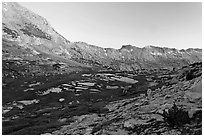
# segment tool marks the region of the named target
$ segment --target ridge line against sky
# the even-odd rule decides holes
[[[195,48],[202,48],[202,3],[164,3],[159,2],[155,3],[144,2],[124,3],[77,3],[63,2],[57,3],[49,2],[19,2],[19,4],[25,7],[48,20],[48,21],[54,29],[68,40],[72,42],[81,41],[94,45],[107,48],[114,48],[119,49],[123,45],[130,44],[139,47],[143,47],[148,45],[152,45],[162,47],[167,47],[180,49]]]

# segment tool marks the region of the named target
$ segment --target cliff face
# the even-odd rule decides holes
[[[144,68],[169,68],[181,66],[189,64],[194,62],[198,62],[202,61],[202,49],[195,49],[179,50],[168,48],[163,48],[152,46],[148,46],[143,48],[139,48],[134,46],[128,45],[123,45],[120,49],[104,48],[92,45],[82,42],[71,42],[67,40],[62,36],[56,32],[46,20],[42,17],[32,12],[16,3],[2,3],[2,21],[3,55],[3,59],[5,59],[5,52],[13,56],[13,52],[8,52],[8,45],[14,45],[18,47],[18,50],[26,49],[27,54],[19,54],[18,57],[23,58],[27,58],[30,53],[34,56],[47,54],[52,56],[61,58],[71,62],[73,65],[77,65],[96,66],[101,68],[108,69],[107,68],[116,70],[129,71]]]

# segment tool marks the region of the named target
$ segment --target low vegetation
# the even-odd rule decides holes
[[[167,110],[168,111],[164,110],[162,116],[164,117],[164,121],[168,123],[169,125],[174,127],[175,126],[183,126],[181,125],[186,124],[190,122],[190,118],[189,117],[188,112],[181,108],[177,108],[179,107],[175,104],[172,106],[173,107]]]

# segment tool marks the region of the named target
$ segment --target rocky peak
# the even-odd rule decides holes
[[[7,25],[9,24],[16,28],[17,26],[15,25],[18,25],[18,27],[22,27],[26,25],[24,24],[31,24],[31,23],[35,26],[42,30],[42,31],[46,31],[46,29],[50,26],[46,19],[36,14],[25,8],[21,6],[17,3],[9,2],[2,4],[3,8],[2,14],[3,16],[3,23],[7,24]]]
[[[39,53],[43,53],[60,56],[68,58],[70,58],[70,55],[66,48],[67,47],[66,45],[70,43],[69,41],[55,31],[45,18],[42,17],[25,8],[14,2],[7,2],[2,4],[2,12],[3,40],[12,41],[16,42],[16,45],[20,45],[25,48],[34,49]]]
[[[130,50],[134,48],[136,46],[128,45],[122,45],[121,49],[125,49]]]

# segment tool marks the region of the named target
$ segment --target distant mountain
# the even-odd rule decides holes
[[[148,46],[143,48],[139,48],[131,45],[124,45],[119,49],[106,48],[102,48],[95,46],[90,45],[82,42],[77,42],[79,43],[69,44],[71,48],[72,49],[76,52],[77,56],[82,58],[85,60],[93,60],[99,64],[110,66],[115,69],[124,70],[132,70],[144,68],[168,68],[177,67],[189,64],[194,62],[198,62],[202,61],[202,50],[200,49],[196,49],[178,50],[171,48],[164,48],[152,46]]]
[[[102,69],[108,69],[115,70],[128,71],[145,68],[170,68],[183,66],[191,63],[198,62],[202,61],[202,49],[195,49],[179,50],[171,48],[164,48],[152,46],[148,46],[143,48],[139,48],[131,45],[123,45],[120,49],[104,48],[88,44],[84,42],[71,42],[66,39],[54,30],[50,24],[46,20],[46,19],[40,16],[21,6],[17,3],[2,3],[2,39],[3,43],[2,48],[3,60],[14,58],[28,59],[32,58],[32,60],[39,60],[48,56],[51,58],[57,58],[58,62],[64,62],[72,66],[95,67]]]

